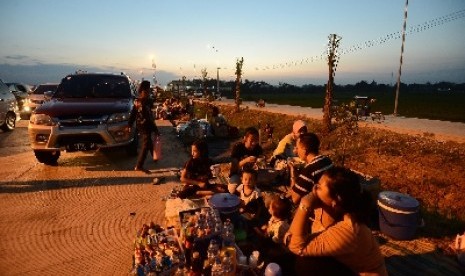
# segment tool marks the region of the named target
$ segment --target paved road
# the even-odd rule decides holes
[[[435,120],[412,118],[408,118],[401,116],[386,115],[385,119],[382,123],[374,122],[370,119],[366,121],[360,121],[361,125],[364,126],[386,129],[400,133],[418,135],[431,137],[432,136],[441,141],[454,141],[462,143],[465,143],[465,123],[461,123]],[[243,105],[251,109],[264,110],[270,112],[280,113],[307,117],[321,120],[323,116],[322,109],[318,108],[314,108],[272,104],[266,104],[266,108],[260,108],[255,106],[255,102],[243,102]],[[214,102],[221,105],[222,104],[233,105],[234,101],[231,99],[222,99],[224,100]]]
[[[6,133],[0,132],[0,236],[0,275],[127,275],[132,263],[134,232],[145,223],[154,222],[160,224],[164,223],[164,203],[162,199],[176,184],[175,177],[171,175],[171,170],[180,168],[188,158],[184,148],[175,136],[168,122],[158,121],[163,140],[172,142],[163,144],[162,149],[167,156],[157,164],[148,159],[145,166],[154,172],[150,175],[133,171],[135,157],[128,158],[123,151],[88,153],[65,153],[60,157],[58,166],[47,166],[37,162],[27,142],[27,122],[20,121],[16,130]],[[153,176],[167,175],[167,183],[157,186],[152,185]]]

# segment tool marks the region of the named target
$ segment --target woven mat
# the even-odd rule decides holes
[[[378,236],[381,252],[385,257],[386,264],[389,275],[461,275],[465,275],[464,270],[460,265],[455,258],[442,254],[432,242],[418,239],[409,241],[396,241],[380,235]]]

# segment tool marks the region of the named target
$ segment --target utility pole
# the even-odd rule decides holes
[[[396,94],[395,99],[395,104],[393,114],[395,116],[399,115],[398,114],[398,100],[400,87],[401,71],[403,60],[403,54],[404,50],[405,38],[407,19],[408,1],[409,0],[406,0],[405,8],[404,13],[404,20],[402,34],[402,44],[401,49],[400,62],[397,80]]]
[[[220,92],[219,85],[219,71],[220,67],[217,67],[217,94],[218,96]]]

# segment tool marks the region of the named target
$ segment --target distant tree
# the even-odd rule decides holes
[[[241,79],[242,75],[242,68],[244,60],[243,57],[242,58],[238,58],[236,62],[236,73],[235,71],[236,77],[235,96],[235,108],[236,112],[239,112],[240,110],[240,103],[241,105],[240,98]]]
[[[201,69],[202,82],[203,86],[204,94],[205,96],[207,92],[207,85],[208,87],[207,81],[207,77],[208,73],[206,68],[202,68],[204,69]]]
[[[325,102],[323,108],[323,128],[326,133],[329,133],[331,130],[331,110],[333,94],[334,78],[337,66],[339,55],[337,54],[337,50],[341,38],[335,34],[331,34],[329,37],[328,48],[328,64],[329,76],[326,88]]]

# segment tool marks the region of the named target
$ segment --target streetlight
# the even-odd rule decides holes
[[[219,71],[220,67],[217,67],[217,96],[221,95],[220,94],[219,85]]]

